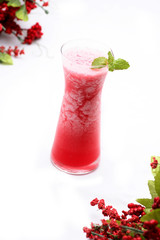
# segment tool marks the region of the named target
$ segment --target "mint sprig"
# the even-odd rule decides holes
[[[129,63],[125,60],[120,58],[116,59],[115,59],[113,54],[110,50],[108,53],[108,58],[104,57],[99,57],[94,59],[92,63],[92,67],[90,68],[94,69],[98,69],[108,66],[108,70],[113,72],[115,70],[119,70],[128,69],[130,67]]]

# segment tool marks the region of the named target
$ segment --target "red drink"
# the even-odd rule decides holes
[[[91,48],[79,48],[81,49],[75,48],[62,51],[65,80],[65,93],[63,99],[59,120],[51,154],[51,158],[54,164],[59,168],[70,173],[80,174],[87,173],[97,168],[100,158],[100,110],[101,92],[106,75],[108,71],[107,67],[99,69],[91,69],[91,62],[97,57],[106,55],[107,51],[104,53]]]

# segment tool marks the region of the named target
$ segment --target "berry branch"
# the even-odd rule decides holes
[[[44,8],[44,7],[48,6],[48,2],[44,2],[43,5],[41,5],[37,2],[34,3],[39,7],[47,14],[50,12]],[[30,0],[31,2],[35,2],[32,0],[32,1]]]
[[[28,21],[28,16],[31,12],[33,10],[39,7],[47,14],[49,13],[48,10],[44,9],[48,6],[48,0],[47,2],[40,0],[40,2],[37,1],[39,0],[21,0],[23,1],[17,0],[0,0],[0,38],[2,33],[10,35],[14,35],[22,44],[32,44],[32,42],[37,40],[41,38],[43,34],[42,32],[42,28],[38,22],[32,26],[28,29],[23,29],[19,23],[21,21]],[[15,51],[10,51],[11,47],[10,46],[7,50],[5,46],[1,46],[0,51],[0,63],[10,64],[14,64],[13,63],[11,56],[17,56],[21,54],[24,54],[24,49],[23,51],[19,50],[19,54],[10,54],[13,53],[18,52],[17,48],[17,46]]]
[[[137,199],[136,201],[141,204],[128,203],[128,211],[123,210],[121,215],[119,215],[116,209],[111,206],[106,206],[104,199],[100,200],[96,198],[90,202],[91,206],[97,206],[101,210],[104,217],[108,217],[108,219],[102,219],[100,224],[96,224],[91,223],[91,228],[85,227],[84,226],[83,230],[86,234],[86,238],[96,240],[112,240],[110,239],[119,240],[160,240],[160,157],[153,156],[151,159],[151,167],[154,178],[154,181],[149,179],[148,184],[151,196],[151,199]]]

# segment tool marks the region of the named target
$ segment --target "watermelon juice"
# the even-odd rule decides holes
[[[65,91],[63,99],[58,123],[54,141],[51,153],[52,162],[59,168],[69,173],[78,174],[82,174],[87,173],[97,168],[100,158],[100,113],[101,93],[104,81],[108,71],[107,67],[99,69],[92,69],[91,64],[94,59],[100,56],[104,56],[104,53],[91,48],[84,48],[73,47],[75,48],[70,48],[62,52],[65,81]]]

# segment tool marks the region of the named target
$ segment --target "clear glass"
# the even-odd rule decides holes
[[[51,153],[51,160],[56,167],[68,173],[75,174],[85,174],[94,170],[98,167],[100,159],[100,117],[101,95],[102,89],[108,70],[107,66],[99,69],[95,69],[91,68],[91,64],[94,59],[101,56],[107,56],[108,51],[111,51],[107,46],[95,41],[85,40],[76,40],[74,41],[70,41],[64,44],[61,49],[65,81],[65,90],[63,99],[58,123],[54,141]]]

